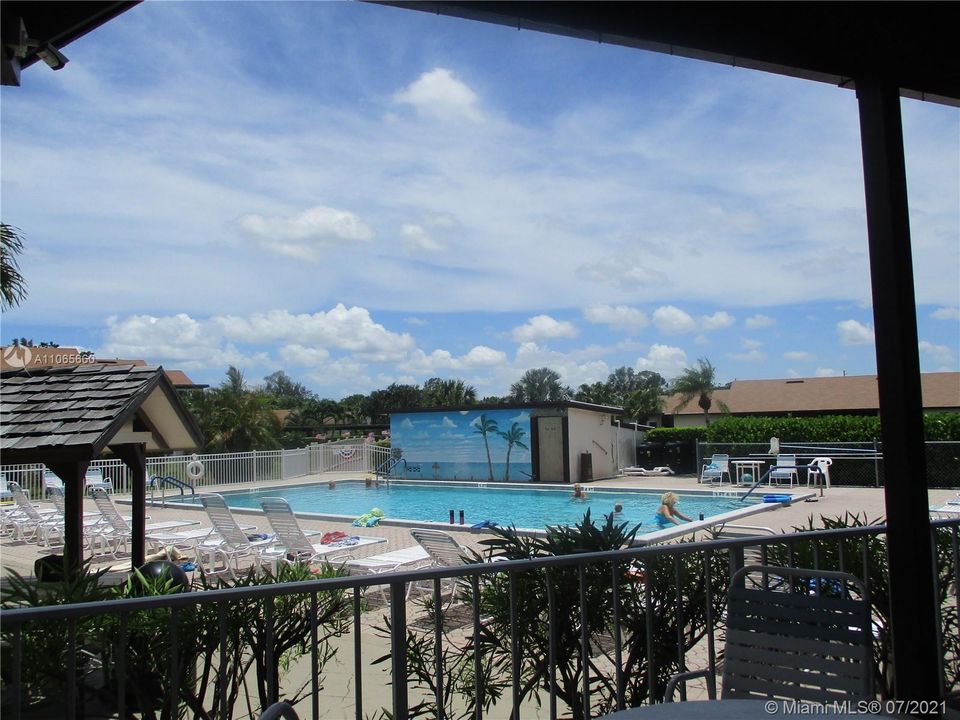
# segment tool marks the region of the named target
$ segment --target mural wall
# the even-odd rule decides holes
[[[532,474],[532,461],[530,449],[530,410],[526,408],[477,411],[471,410],[407,413],[391,415],[391,445],[395,452],[399,449],[406,464],[406,478],[488,481],[529,481]]]

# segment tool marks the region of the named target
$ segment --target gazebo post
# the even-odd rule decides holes
[[[146,482],[146,449],[144,443],[124,443],[109,447],[127,466],[131,472],[131,516],[132,543],[131,556],[132,569],[136,569],[145,563],[145,531],[146,519],[145,512]]]
[[[64,482],[65,517],[64,530],[64,552],[65,570],[71,574],[78,571],[84,562],[83,507],[85,488],[85,476],[90,460],[78,460],[73,462],[65,461],[49,461],[45,464]]]

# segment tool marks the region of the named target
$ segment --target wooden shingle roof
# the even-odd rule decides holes
[[[47,451],[95,456],[117,439],[119,432],[140,432],[150,450],[190,449],[202,443],[202,436],[194,419],[186,409],[160,367],[125,365],[85,364],[3,373],[0,383],[0,443],[5,462],[12,462]]]

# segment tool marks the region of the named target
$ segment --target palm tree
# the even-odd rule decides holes
[[[709,424],[709,411],[712,405],[712,394],[719,388],[716,383],[716,370],[706,358],[699,358],[695,368],[686,368],[680,376],[674,380],[671,386],[671,391],[680,395],[680,400],[675,409],[679,410],[687,406],[693,398],[698,398],[698,404],[704,412],[705,424]],[[729,408],[723,403],[718,401],[718,405],[723,412],[729,412]]]
[[[484,441],[488,463],[488,473],[490,482],[494,481],[494,477],[492,467],[492,463],[488,440],[488,434],[494,433],[498,433],[498,425],[496,420],[488,419],[485,414],[481,414],[478,419],[476,425],[475,434],[481,434]]]
[[[523,449],[529,449],[522,441],[523,437],[526,433],[517,422],[514,422],[508,432],[499,431],[498,434],[507,441],[506,465],[504,477],[504,481],[509,481],[509,477],[510,457],[513,446],[517,446]]]
[[[510,399],[515,402],[529,402],[560,401],[569,399],[572,394],[571,390],[561,385],[559,373],[549,368],[545,367],[527,370],[518,382],[512,384],[510,390]]]
[[[430,378],[424,384],[422,391],[422,404],[426,407],[437,407],[448,406],[453,407],[474,404],[476,400],[476,391],[474,387],[466,384],[463,380],[455,379]]]
[[[20,304],[26,297],[27,293],[26,282],[19,270],[17,256],[23,251],[23,239],[18,228],[0,222],[0,308],[9,309]]]

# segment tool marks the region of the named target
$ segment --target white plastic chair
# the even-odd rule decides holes
[[[775,467],[771,469],[768,479],[771,485],[775,482],[788,481],[791,487],[795,482],[799,485],[799,479],[796,456],[791,454],[781,454],[777,456]]]
[[[832,464],[832,459],[828,457],[818,457],[813,459],[807,467],[807,486],[809,487],[818,480],[822,480],[822,484],[828,488],[831,486],[830,477],[830,467]]]
[[[731,478],[729,468],[729,454],[714,454],[708,462],[704,464],[701,472],[700,481],[702,483],[717,480],[721,485],[723,482],[723,476],[726,475],[727,481],[731,483]]]

